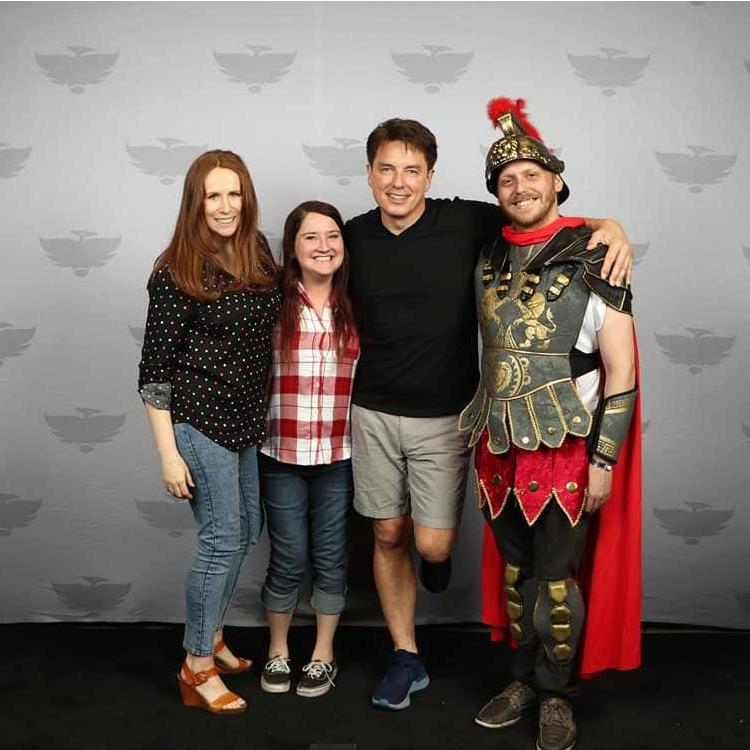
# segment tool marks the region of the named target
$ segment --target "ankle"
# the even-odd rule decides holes
[[[185,660],[188,666],[194,673],[207,670],[214,666],[213,656],[200,656],[187,652]]]

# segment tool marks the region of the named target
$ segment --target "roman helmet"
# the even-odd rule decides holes
[[[527,102],[522,99],[513,100],[506,98],[496,98],[487,104],[487,113],[494,127],[500,127],[503,133],[502,137],[491,145],[487,154],[485,171],[486,185],[489,192],[496,196],[497,181],[500,172],[505,165],[518,160],[533,160],[548,170],[559,175],[564,171],[564,162],[556,157],[544,144],[538,131],[528,120],[524,109]],[[569,196],[569,189],[563,180],[563,187],[557,197],[558,204],[562,204]]]

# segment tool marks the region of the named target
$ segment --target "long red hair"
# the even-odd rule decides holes
[[[196,157],[186,174],[179,212],[173,236],[168,246],[157,259],[154,265],[153,274],[168,266],[175,284],[188,295],[200,301],[216,300],[222,292],[249,289],[260,292],[267,292],[276,282],[277,268],[265,237],[258,229],[258,205],[255,190],[248,169],[240,157],[231,151],[213,150]],[[212,232],[207,224],[204,211],[205,181],[208,174],[218,166],[234,172],[239,178],[242,203],[242,210],[238,227],[232,239],[237,260],[237,273],[229,284],[219,284],[217,277],[222,268],[216,257],[226,241]]]
[[[317,213],[331,218],[337,225],[343,236],[344,226],[342,218],[338,210],[330,204],[319,201],[307,201],[296,207],[288,216],[285,223],[282,243],[283,255],[283,267],[281,271],[280,283],[283,299],[279,323],[280,342],[279,346],[282,362],[290,363],[293,340],[299,326],[301,270],[295,254],[295,244],[297,235],[306,216],[311,213]],[[345,248],[342,265],[333,273],[331,299],[333,326],[333,336],[336,348],[337,356],[341,356],[356,332],[353,309],[348,290],[349,260],[348,253]]]

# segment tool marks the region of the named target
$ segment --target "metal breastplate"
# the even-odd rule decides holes
[[[475,288],[482,341],[481,378],[477,393],[460,417],[460,429],[472,431],[470,445],[476,444],[486,425],[489,432],[489,448],[492,453],[506,453],[511,442],[523,449],[536,450],[541,444],[559,448],[567,434],[582,437],[588,435],[592,424],[592,415],[580,400],[572,381],[570,354],[578,338],[589,297],[589,289],[582,281],[583,268],[580,263],[562,262],[531,270],[540,246],[520,247],[511,246],[504,264],[498,270],[490,258],[481,257],[475,273]]]

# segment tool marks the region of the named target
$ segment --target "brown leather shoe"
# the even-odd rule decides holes
[[[219,640],[214,647],[214,663],[218,672],[223,675],[234,675],[246,672],[250,670],[253,662],[251,660],[240,657],[236,657],[238,662],[238,667],[232,667],[219,657],[218,653],[225,648],[225,644],[223,640]]]
[[[228,704],[243,699],[235,693],[227,691],[214,700],[210,702],[199,693],[196,688],[218,674],[216,667],[193,673],[185,660],[177,677],[181,696],[185,706],[199,708],[217,715],[230,715],[242,713],[246,710],[247,704],[237,707],[229,707]]]
[[[544,700],[540,707],[539,730],[537,741],[537,750],[572,750],[576,743],[577,731],[570,703],[566,699],[554,697]]]
[[[533,689],[521,681],[513,680],[501,693],[494,697],[479,711],[474,720],[480,726],[492,729],[497,729],[513,725],[521,719],[524,711],[535,703],[536,697]]]

